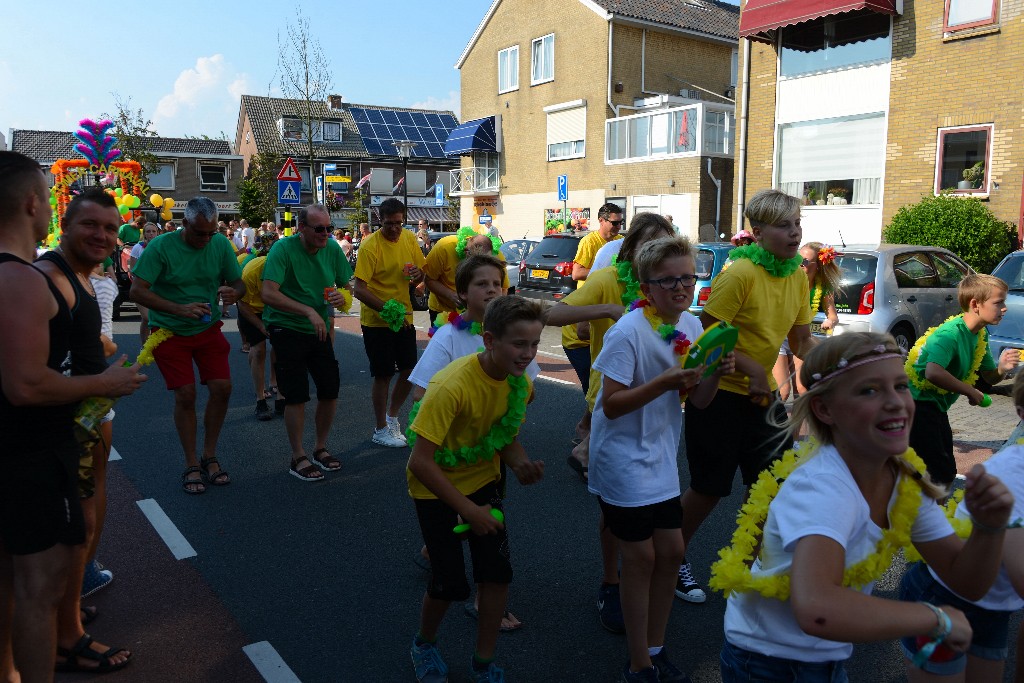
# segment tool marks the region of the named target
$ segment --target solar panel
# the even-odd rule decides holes
[[[409,140],[418,143],[411,152],[413,156],[424,158],[445,158],[443,147],[451,130],[458,126],[457,120],[449,114],[440,115],[432,112],[412,112],[383,109],[369,109],[355,107],[348,109],[352,114],[366,150],[371,155],[397,156],[396,141]]]

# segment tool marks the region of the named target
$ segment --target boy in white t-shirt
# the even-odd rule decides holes
[[[704,332],[699,320],[688,312],[696,284],[695,265],[689,242],[677,236],[651,240],[638,251],[634,263],[644,298],[606,333],[604,346],[593,367],[604,377],[593,417],[588,488],[598,496],[606,525],[619,540],[622,559],[620,592],[630,658],[621,677],[625,682],[687,681],[686,675],[670,663],[663,648],[664,634],[672,605],[678,567],[684,555],[677,456],[681,429],[680,392],[689,392],[691,402],[705,406],[716,394],[719,376],[734,371],[733,354],[727,355],[716,372],[701,383],[704,368],[681,369],[687,348]]]

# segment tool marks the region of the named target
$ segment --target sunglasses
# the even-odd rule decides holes
[[[616,227],[620,226],[624,221],[624,219],[621,219],[616,221],[608,220],[606,219],[608,223]]]
[[[804,259],[803,258],[801,265],[801,267],[806,268],[813,264],[814,264],[814,260]]]
[[[200,238],[211,238],[219,232],[218,230],[208,231],[203,231],[193,230],[194,235]]]
[[[306,224],[306,227],[313,229],[316,233],[321,234],[330,230],[332,226],[330,224],[326,225],[312,225]]]

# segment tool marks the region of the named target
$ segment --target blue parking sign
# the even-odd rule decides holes
[[[567,175],[558,175],[558,201],[567,201],[568,188],[568,184]]]

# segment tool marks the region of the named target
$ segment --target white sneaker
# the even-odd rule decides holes
[[[383,428],[374,430],[372,441],[379,445],[396,448],[408,447],[406,441],[398,438],[392,433],[390,426],[386,426]]]
[[[407,444],[407,438],[404,433],[397,418],[388,418],[387,423],[387,427],[392,435],[403,442]]]

